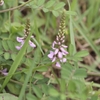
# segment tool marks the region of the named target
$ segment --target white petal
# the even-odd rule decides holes
[[[34,38],[34,36],[31,36],[31,38]]]
[[[57,44],[55,40],[52,45],[52,48],[55,49],[54,45],[55,47],[55,44]]]
[[[56,55],[58,53],[59,49],[56,49],[54,54]]]
[[[21,49],[24,43],[23,41],[20,46],[16,46],[16,49],[19,50]]]
[[[29,45],[34,48],[37,46],[32,42],[29,40]]]
[[[56,59],[56,58],[55,56],[52,60],[53,63]]]
[[[16,49],[19,50],[21,49],[21,46],[16,46]]]
[[[68,53],[65,49],[61,47],[60,49],[63,53],[68,54]]]
[[[59,46],[61,43],[62,42],[58,42]]]
[[[24,41],[24,37],[20,38],[21,37],[17,37],[17,41],[19,42],[23,42]]]
[[[8,72],[2,72],[3,75],[7,76],[8,74]]]
[[[63,62],[66,62],[67,60],[68,59],[64,58],[59,61]]]
[[[62,58],[63,57],[62,52],[58,52],[58,58]]]
[[[69,46],[63,45],[62,46],[62,47],[67,48]]]
[[[52,52],[51,50],[49,55],[48,53],[48,56],[51,60],[53,58],[54,54],[53,50]]]
[[[59,62],[58,62],[55,64],[57,65],[55,66],[60,68],[61,66]]]

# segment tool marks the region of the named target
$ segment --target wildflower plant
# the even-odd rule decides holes
[[[65,63],[67,60],[66,56],[67,56],[68,53],[66,49],[68,48],[66,47],[68,46],[64,45],[65,39],[65,13],[62,14],[61,22],[59,28],[59,30],[58,35],[57,35],[55,40],[52,44],[52,50],[54,51],[50,51],[50,55],[49,53],[48,56],[52,61],[52,62],[56,62],[55,66],[58,68],[62,67],[61,66],[61,63]]]
[[[27,20],[26,27],[26,29],[24,31],[24,36],[23,37],[19,37],[17,36],[16,40],[22,44],[20,46],[16,46],[16,49],[19,50],[21,49],[24,44],[25,40],[29,34],[30,30],[30,24],[29,20]],[[29,41],[29,45],[33,48],[37,47],[36,46],[30,39]],[[31,36],[31,38],[34,38],[34,36]]]
[[[96,67],[100,63],[99,59],[100,55],[99,50],[100,49],[98,44],[94,44],[93,41],[99,37],[99,30],[98,23],[100,19],[99,18],[96,10],[99,9],[100,1],[96,2],[95,0],[88,0],[89,7],[85,7],[85,2],[83,8],[83,4],[82,0],[78,3],[77,0],[0,0],[0,59],[0,100],[100,100],[100,89],[99,91],[100,86],[99,84],[90,80],[92,76],[95,80],[95,77],[99,78],[100,74]],[[95,61],[93,64],[91,61],[91,65],[85,64],[83,58],[89,54],[87,51],[88,47],[90,52],[95,52]],[[51,36],[53,40],[55,31],[59,25],[58,33],[53,41],[51,46]],[[57,17],[61,18],[60,24],[57,26]],[[77,42],[81,40],[82,46],[77,47]],[[69,6],[69,10],[67,11],[63,9]],[[86,50],[79,49],[81,48],[87,47]],[[86,21],[81,20],[82,18],[86,18]],[[68,30],[68,34],[66,34],[66,27]],[[23,27],[26,22],[26,28]],[[92,22],[95,21],[95,23],[91,25]],[[82,40],[84,36],[85,40]],[[26,21],[27,17],[29,20]],[[97,6],[94,8],[95,4]],[[78,11],[78,16],[76,11]],[[91,35],[92,31],[94,33]],[[79,38],[75,40],[74,38]],[[68,39],[68,42],[65,41]],[[98,45],[98,48],[95,46]],[[86,14],[84,13],[86,10]],[[50,51],[48,50],[50,47]],[[89,35],[90,37],[86,36]]]

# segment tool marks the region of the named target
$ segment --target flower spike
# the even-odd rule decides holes
[[[16,46],[16,49],[19,50],[21,49],[24,44],[26,38],[29,34],[30,28],[30,22],[28,18],[26,25],[26,27],[24,31],[24,37],[17,37],[16,40],[20,43],[22,44],[20,46]],[[33,48],[37,47],[36,46],[30,39],[29,41],[29,45]],[[31,36],[31,38],[34,38],[34,36]]]
[[[58,68],[61,68],[61,63],[65,63],[67,61],[66,56],[68,53],[66,50],[67,46],[65,44],[64,46],[65,38],[65,13],[63,12],[60,25],[59,28],[58,35],[57,35],[55,40],[52,44],[52,47],[53,51],[50,51],[49,55],[48,53],[48,57],[53,61],[51,62],[55,62],[55,66]]]

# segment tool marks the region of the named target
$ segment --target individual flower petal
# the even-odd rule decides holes
[[[59,49],[56,49],[54,54],[56,55],[58,53]]]
[[[57,62],[55,66],[60,68],[61,66],[59,62]]]
[[[63,53],[61,54],[65,56],[67,54],[65,52],[61,52]]]
[[[2,72],[3,75],[7,76],[9,74],[6,72]]]
[[[62,58],[63,57],[62,52],[58,52],[58,58]]]
[[[19,50],[20,50],[22,46],[16,46],[16,49]]]
[[[59,61],[63,62],[66,62],[67,60],[68,59],[64,58]]]
[[[62,46],[62,47],[67,48],[69,46],[63,45]]]
[[[29,40],[29,43],[31,47],[35,48],[36,46],[34,43]]]
[[[0,72],[4,75],[6,75],[4,76],[8,75],[7,68],[6,68],[2,70],[0,70]]]
[[[58,42],[59,46],[61,43],[62,42]]]
[[[17,37],[17,41],[20,42],[24,42],[24,37],[20,38],[22,37]]]
[[[16,49],[19,50],[21,49],[24,43],[23,41],[20,46],[16,46]]]
[[[49,55],[48,53],[48,56],[51,60],[53,58],[54,54],[53,50],[52,52],[51,50]]]
[[[56,58],[55,56],[52,60],[53,63],[56,59]]]
[[[55,49],[57,49],[53,46],[56,46],[54,45],[58,43],[55,41],[54,41],[52,45],[52,48]]]
[[[68,53],[65,49],[61,47],[60,49],[63,53],[68,54]]]

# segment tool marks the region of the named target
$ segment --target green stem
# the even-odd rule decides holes
[[[52,67],[51,69],[53,74],[55,78],[59,85],[60,85],[60,83],[57,76],[54,71]]]
[[[2,13],[14,10],[18,9],[24,6],[33,0],[30,0],[21,5],[11,8],[3,10],[0,11],[0,13]]]
[[[10,81],[16,84],[23,86],[23,83],[20,82],[12,79],[10,79]],[[29,87],[29,85],[26,86]]]
[[[87,72],[88,75],[96,76],[100,76],[100,75],[99,71],[98,73],[92,72]]]
[[[92,84],[93,87],[97,87],[100,88],[100,84],[95,83],[91,82],[85,82],[87,86],[88,85]]]

